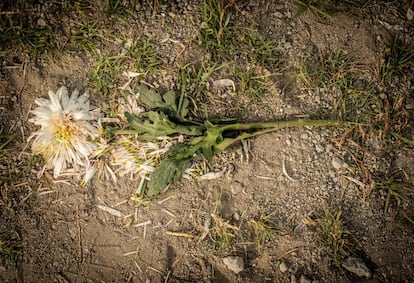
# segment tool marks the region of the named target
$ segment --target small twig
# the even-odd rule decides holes
[[[211,217],[209,216],[204,220],[203,227],[204,230],[198,241],[199,243],[206,238],[206,237],[210,231],[211,219]]]
[[[296,247],[292,249],[287,251],[281,255],[277,257],[277,260],[279,260],[292,253],[304,247],[305,246],[299,246],[297,247]]]
[[[123,254],[124,257],[131,256],[129,255],[134,255],[140,252],[137,250],[136,251],[128,252]]]
[[[153,267],[149,266],[147,268],[160,274],[161,274],[163,273],[159,270]]]
[[[167,283],[170,275],[171,273],[171,271],[169,270],[166,277],[164,281],[164,283]]]
[[[113,208],[101,205],[96,205],[97,207],[98,208],[114,216],[119,217],[124,217],[124,214],[118,210],[114,209]]]
[[[192,238],[196,237],[195,236],[191,234],[180,232],[166,231],[165,234],[167,235],[179,237]]]
[[[283,159],[282,164],[282,171],[285,176],[291,181],[294,182],[296,182],[299,181],[289,176],[286,169],[285,163],[285,159]]]
[[[169,200],[174,197],[172,196],[170,196],[166,198],[159,201],[158,200],[158,204],[160,204],[160,205]]]
[[[55,190],[46,190],[48,191],[43,191],[38,193],[37,196],[39,197],[45,195],[47,195],[52,193],[56,193],[59,191]]]
[[[254,175],[256,178],[268,180],[278,180],[276,178],[263,176],[258,175]]]
[[[145,226],[153,223],[151,222],[153,221],[149,220],[135,225],[134,226],[134,227],[138,227]]]
[[[171,212],[166,209],[162,209],[162,211],[172,217],[176,218],[176,215],[175,215]]]
[[[83,262],[83,254],[82,243],[81,228],[80,224],[79,209],[79,203],[77,206],[77,221],[78,237],[78,251],[80,260],[79,264],[79,268]]]

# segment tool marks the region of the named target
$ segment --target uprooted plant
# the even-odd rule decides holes
[[[53,169],[55,178],[66,174],[84,176],[81,184],[85,185],[97,173],[98,177],[103,177],[116,182],[118,176],[128,175],[133,178],[139,176],[141,180],[138,185],[137,194],[146,197],[153,197],[165,191],[169,184],[180,179],[185,172],[198,160],[205,159],[210,162],[214,154],[221,152],[236,142],[259,135],[276,131],[283,128],[310,126],[342,126],[344,122],[337,120],[302,120],[250,123],[201,121],[189,115],[190,102],[183,92],[178,96],[172,90],[162,95],[144,85],[139,85],[132,96],[135,100],[131,102],[133,106],[125,109],[124,114],[129,124],[128,129],[120,129],[118,123],[115,127],[101,126],[105,119],[98,109],[90,107],[87,93],[80,95],[77,89],[69,96],[67,89],[63,86],[55,93],[49,90],[49,99],[41,98],[35,101],[38,107],[31,111],[35,116],[29,120],[42,128],[31,134],[33,153],[42,155],[46,162],[40,174],[46,169]]]

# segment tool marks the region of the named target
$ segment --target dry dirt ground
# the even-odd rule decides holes
[[[94,57],[81,49],[37,60],[22,54],[2,57],[0,87],[2,105],[1,122],[4,132],[17,134],[2,158],[1,209],[0,225],[3,243],[13,242],[12,252],[3,244],[0,277],[2,282],[412,282],[414,275],[413,200],[412,192],[401,192],[401,202],[392,196],[386,209],[388,186],[383,190],[375,189],[394,173],[399,172],[398,181],[412,188],[414,179],[414,153],[412,147],[393,141],[386,145],[375,131],[362,140],[343,139],[346,128],[308,128],[288,129],[254,138],[215,157],[209,170],[225,172],[219,179],[209,180],[182,179],[154,200],[133,200],[138,181],[119,178],[117,185],[108,181],[94,180],[84,188],[76,178],[53,179],[49,171],[37,177],[43,159],[31,155],[26,139],[35,128],[28,120],[35,98],[46,96],[48,90],[56,90],[62,83],[71,88],[90,89],[93,103],[105,109],[106,101],[101,99],[89,77],[98,63]],[[238,83],[235,91],[221,91],[212,87],[214,80],[235,78],[225,70],[218,70],[206,79],[207,98],[200,102],[211,117],[227,118],[231,117],[246,121],[278,120],[314,117],[315,113],[333,114],[334,93],[308,86],[299,76],[303,65],[314,66],[327,54],[340,50],[358,62],[361,81],[372,81],[377,77],[390,39],[397,36],[413,47],[414,22],[407,11],[414,8],[412,1],[367,1],[365,7],[343,11],[333,10],[328,19],[309,8],[300,15],[301,6],[293,1],[252,1],[238,1],[228,12],[228,24],[253,30],[266,39],[277,43],[281,63],[271,71],[279,73],[270,80],[271,86],[259,97],[243,94]],[[188,63],[198,70],[213,59],[203,48],[198,35],[204,26],[201,1],[110,1],[124,6],[129,12],[121,16],[114,14],[110,25],[95,26],[98,33],[117,35],[114,40],[101,45],[99,52],[116,54],[127,39],[145,38],[162,60],[162,67],[141,79],[161,92],[178,87],[177,70]],[[39,1],[37,25],[54,25],[60,21],[63,29],[74,28],[81,15],[71,12],[55,15],[47,13],[48,1]],[[373,89],[377,94],[398,91],[408,93],[404,106],[409,112],[408,125],[413,124],[412,114],[414,78],[412,72],[395,81],[393,91]],[[99,1],[88,7],[88,16],[93,17],[105,12],[108,3]],[[325,234],[323,220],[331,219],[337,227]],[[232,265],[226,262],[231,256],[244,263]]]

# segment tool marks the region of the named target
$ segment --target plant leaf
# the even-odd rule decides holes
[[[146,85],[141,84],[138,90],[140,95],[139,98],[142,103],[151,108],[157,108],[164,107],[164,103],[160,94],[154,90],[153,89],[149,89]]]
[[[174,92],[175,91],[169,91],[163,95],[163,98],[165,102],[163,108],[169,109],[170,110],[176,113],[177,113],[176,96]]]
[[[161,136],[166,136],[174,134],[180,134],[192,136],[199,136],[203,134],[203,128],[195,125],[187,125],[176,124],[170,120],[168,116],[162,112],[160,113],[153,111],[146,112],[142,112],[137,116],[128,112],[125,112],[125,115],[130,125],[135,131],[139,136],[138,138],[142,141],[151,141]]]
[[[155,90],[151,89],[144,85],[140,85],[139,88],[140,98],[139,96],[140,101],[148,107],[154,109],[158,109],[162,112],[169,116],[170,118],[179,120],[184,121],[189,111],[188,109],[189,103],[188,99],[185,97],[183,98],[181,106],[177,106],[177,99],[176,95],[174,91],[168,91],[162,96],[157,92]]]
[[[182,120],[184,120],[187,115],[188,115],[189,111],[189,100],[185,97],[184,96],[183,102],[181,106],[181,109],[177,110],[179,111],[178,115],[179,113],[179,118]]]
[[[191,158],[189,158],[178,160],[173,155],[160,163],[150,177],[151,178],[147,185],[148,190],[147,193],[148,196],[153,197],[159,194],[164,191],[169,184],[176,181],[180,179],[186,169],[189,168],[191,162]]]
[[[162,113],[158,113],[153,111],[144,112],[137,116],[127,112],[124,113],[131,127],[135,129],[140,136],[139,137],[141,140],[150,141],[154,140],[158,137],[165,136],[177,133],[176,124],[170,121],[166,115]]]

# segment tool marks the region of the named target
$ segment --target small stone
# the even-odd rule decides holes
[[[351,257],[349,257],[345,259],[345,260],[342,264],[343,268],[359,277],[363,277],[367,279],[371,278],[372,273],[371,272],[364,262],[359,258]]]
[[[335,157],[332,161],[331,163],[334,168],[334,169],[339,170],[343,167],[343,163],[342,160],[338,159],[340,158]]]
[[[229,270],[230,270],[237,274],[243,271],[244,269],[244,259],[238,256],[229,256],[224,258],[223,257],[223,262]]]
[[[293,283],[297,283],[297,281],[295,275],[294,276],[292,273],[290,282]]]
[[[316,150],[318,153],[322,153],[324,150],[323,146],[317,143],[315,145]]]
[[[280,19],[283,18],[283,14],[279,12],[275,12],[274,15],[275,17]]]
[[[301,137],[302,140],[306,140],[309,139],[309,135],[306,133],[302,133],[300,137]]]
[[[279,268],[282,273],[285,273],[288,269],[288,267],[286,263],[285,262],[281,262],[279,265]]]
[[[410,7],[407,11],[407,15],[406,13],[407,18],[409,21],[413,20],[414,16],[414,12]]]
[[[287,138],[289,139],[286,139],[286,144],[289,146],[291,146],[292,142],[291,139]]]
[[[328,154],[329,153],[333,150],[333,148],[332,144],[327,144],[325,148],[325,150]]]
[[[47,24],[45,20],[41,18],[40,17],[37,21],[38,26],[42,28],[47,26]]]
[[[305,276],[303,275],[301,275],[300,280],[299,282],[302,283],[311,283],[312,281]]]

